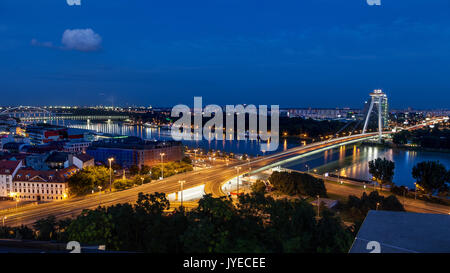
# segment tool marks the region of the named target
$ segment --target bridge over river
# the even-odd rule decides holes
[[[82,197],[73,198],[63,201],[24,206],[13,210],[4,211],[0,211],[0,220],[5,217],[5,225],[16,226],[23,224],[29,225],[42,218],[52,215],[57,218],[74,217],[80,214],[83,209],[94,209],[100,205],[104,206],[108,206],[120,203],[135,203],[139,192],[147,193],[162,192],[168,194],[179,192],[180,188],[179,180],[184,180],[184,189],[194,188],[204,186],[204,191],[216,197],[225,195],[221,189],[222,185],[238,175],[242,175],[250,172],[255,173],[265,169],[271,168],[304,157],[343,145],[379,138],[378,133],[366,133],[313,143],[308,145],[294,148],[274,154],[261,157],[255,160],[244,163],[239,162],[227,165],[215,166],[211,168],[179,174],[146,184],[135,187],[127,190],[96,195],[90,195]],[[440,208],[436,211],[443,213],[447,208]],[[430,124],[436,122],[430,120]],[[391,132],[385,132],[386,135]]]

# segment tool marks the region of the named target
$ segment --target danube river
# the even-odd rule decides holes
[[[304,171],[308,170],[320,173],[338,173],[342,176],[370,180],[371,176],[368,171],[368,161],[372,160],[379,157],[386,158],[395,162],[395,172],[394,181],[396,185],[403,185],[413,189],[414,185],[414,180],[411,174],[413,166],[419,162],[431,160],[438,160],[450,170],[450,153],[443,153],[420,151],[411,151],[377,147],[353,145],[347,145],[340,148],[329,150],[282,166],[284,167]],[[171,139],[170,131],[163,129],[148,128],[143,126],[127,125],[119,122],[105,123],[90,123],[75,121],[55,121],[54,124],[64,125],[70,127],[112,134],[136,136],[146,139],[163,140]],[[199,141],[183,141],[184,145],[194,148],[200,147],[206,150],[220,150],[237,154],[247,154],[254,156],[263,154],[260,150],[259,141],[239,141],[219,140],[212,141],[203,140]],[[282,139],[277,151],[284,150],[301,145],[299,141]]]

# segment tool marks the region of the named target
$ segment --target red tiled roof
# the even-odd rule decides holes
[[[16,169],[19,166],[20,162],[21,161],[12,161],[7,160],[3,161],[0,161],[0,174],[5,175],[12,174]]]
[[[21,169],[17,172],[15,178],[14,176],[13,181],[22,182],[28,182],[26,181],[35,182],[65,182],[74,174],[78,171],[78,168],[74,166],[69,167],[61,170],[51,170],[45,171],[37,170]]]

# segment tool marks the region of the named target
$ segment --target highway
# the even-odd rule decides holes
[[[92,195],[70,199],[63,201],[24,206],[17,209],[0,211],[0,219],[7,217],[4,224],[11,226],[29,225],[42,218],[52,215],[58,219],[68,217],[75,217],[81,213],[83,209],[94,209],[100,205],[104,206],[108,206],[121,203],[135,203],[139,192],[147,193],[162,192],[168,194],[176,192],[180,190],[179,180],[184,180],[184,190],[205,184],[205,193],[211,194],[215,197],[226,195],[221,190],[222,185],[237,175],[237,171],[234,167],[240,167],[239,174],[240,175],[250,172],[255,172],[275,166],[283,162],[295,160],[300,156],[304,156],[337,146],[357,142],[377,137],[377,133],[367,133],[343,137],[325,141],[318,142],[269,155],[245,163],[235,162],[226,165],[224,164],[206,169],[179,174],[163,179],[122,191]]]
[[[135,203],[139,192],[147,193],[162,192],[167,194],[179,191],[180,189],[179,180],[184,180],[184,190],[205,184],[205,192],[210,193],[216,197],[225,195],[221,190],[221,185],[237,175],[235,167],[240,166],[241,168],[239,174],[247,173],[249,169],[256,170],[270,165],[308,152],[335,145],[375,137],[375,133],[370,134],[350,136],[344,137],[330,141],[319,142],[300,147],[296,147],[285,151],[270,155],[245,163],[236,162],[226,165],[224,164],[210,168],[186,173],[179,174],[160,180],[132,188],[127,190],[68,199],[64,201],[45,203],[20,207],[16,210],[0,211],[0,219],[6,216],[5,225],[14,226],[29,225],[40,219],[53,215],[58,219],[68,217],[75,217],[81,213],[83,209],[94,209],[100,205],[104,206],[108,206],[121,203]]]
[[[346,196],[353,195],[359,197],[361,197],[364,192],[368,194],[373,191],[373,186],[367,185],[366,189],[363,188],[363,184],[340,178],[339,180],[345,183],[341,185],[338,181],[338,178],[332,177],[327,177],[325,178],[319,175],[313,175],[317,177],[324,179],[326,189],[328,194],[338,195],[348,197]],[[405,210],[410,212],[425,213],[450,214],[450,207],[448,206],[426,202],[421,200],[417,200],[409,198],[398,197],[399,201],[404,205]],[[392,193],[384,190],[380,191],[378,186],[377,190],[380,195],[387,196],[391,195]]]

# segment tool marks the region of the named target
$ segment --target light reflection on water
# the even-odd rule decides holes
[[[74,128],[90,130],[109,134],[126,135],[140,137],[144,139],[171,140],[172,138],[169,130],[158,128],[151,128],[139,125],[129,125],[119,122],[113,122],[109,123],[105,122],[92,122],[88,123],[81,121],[65,120],[67,121],[53,121],[53,124],[63,125]],[[204,139],[200,140],[183,141],[184,144],[190,147],[199,147],[207,150],[222,150],[228,152],[232,152],[236,154],[241,154],[245,153],[252,156],[263,155],[263,153],[260,148],[260,140],[230,140],[228,136],[226,140],[208,140]],[[289,149],[301,145],[300,141],[289,141],[284,138],[278,147],[277,151],[271,152],[265,152],[266,155],[275,152]]]
[[[336,169],[342,177],[343,176],[367,180],[371,180],[371,176],[369,173],[368,162],[379,157],[388,159],[395,162],[394,184],[399,185],[403,185],[413,189],[415,181],[411,173],[414,165],[422,161],[438,160],[445,165],[447,169],[450,169],[450,153],[441,153],[421,151],[417,151],[395,150],[387,148],[352,145],[345,150],[341,147],[333,151],[339,151],[339,155],[331,159],[326,155],[330,153],[325,152],[320,156],[314,156],[307,159],[292,163],[284,166],[290,168],[302,171],[306,171],[305,163],[312,168],[316,168],[318,173],[323,173],[327,172],[337,174]]]

